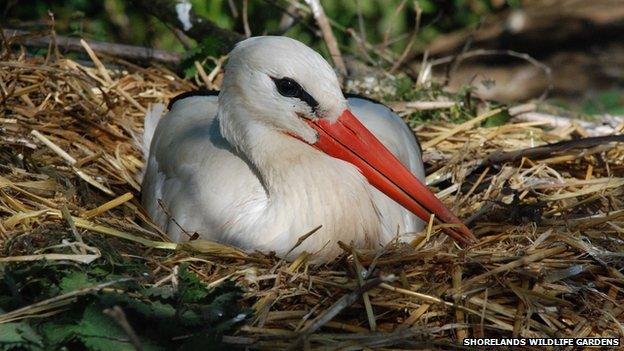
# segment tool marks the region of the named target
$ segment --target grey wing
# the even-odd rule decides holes
[[[242,194],[263,194],[261,185],[247,163],[238,156],[230,145],[220,134],[219,121],[216,117],[218,101],[216,96],[187,96],[172,105],[169,113],[160,119],[155,129],[150,147],[146,172],[143,182],[142,193],[143,205],[154,222],[167,232],[174,241],[185,240],[183,232],[198,232],[203,238],[218,240],[227,217],[221,214],[227,213],[226,209],[248,199],[241,199]]]
[[[147,158],[147,164],[142,186],[142,203],[154,222],[167,232],[178,242],[181,230],[174,228],[175,224],[170,221],[170,216],[183,225],[187,220],[187,214],[183,207],[174,204],[190,203],[187,191],[193,174],[197,167],[197,159],[192,156],[197,147],[190,147],[194,152],[185,152],[183,148],[191,146],[194,134],[197,139],[210,134],[210,124],[214,119],[217,109],[217,96],[211,97],[197,96],[199,97],[188,97],[171,105],[169,112],[157,121],[157,125],[151,128],[153,132]],[[150,130],[147,124],[155,121],[146,121],[146,132]]]

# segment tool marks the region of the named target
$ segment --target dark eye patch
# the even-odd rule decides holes
[[[284,78],[280,79],[274,79],[275,84],[279,93],[286,97],[296,97],[301,94],[302,88],[297,82],[289,78]]]
[[[289,97],[297,98],[309,105],[313,112],[316,112],[319,104],[312,96],[303,89],[299,83],[292,79],[287,77],[282,78],[272,78],[275,84],[278,91],[282,96]]]

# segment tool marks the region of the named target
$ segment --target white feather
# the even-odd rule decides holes
[[[197,232],[204,238],[232,244],[248,250],[273,251],[282,256],[286,255],[301,235],[320,225],[324,226],[289,255],[293,257],[305,250],[325,259],[331,258],[341,252],[336,241],[350,242],[359,247],[377,247],[393,239],[397,233],[409,236],[422,228],[422,222],[368,183],[355,166],[320,152],[307,143],[290,136],[283,132],[295,133],[303,138],[316,139],[316,134],[298,115],[315,113],[308,106],[278,95],[269,75],[278,77],[287,76],[297,80],[319,103],[319,110],[324,118],[334,119],[349,105],[364,125],[422,180],[424,175],[420,153],[413,135],[399,117],[384,106],[360,99],[344,100],[333,70],[317,53],[300,43],[288,38],[262,37],[245,40],[231,53],[220,96],[193,96],[177,101],[167,115],[160,119],[153,135],[143,187],[143,203],[150,216],[176,241],[185,239],[183,232],[159,206],[160,199],[169,213],[187,232]]]
[[[142,144],[142,150],[145,160],[149,155],[149,151],[152,139],[157,126],[160,120],[163,115],[165,108],[164,104],[157,103],[150,106],[147,111],[145,116],[144,123],[144,128]]]

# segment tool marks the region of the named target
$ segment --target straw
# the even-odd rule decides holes
[[[149,221],[140,205],[140,176],[144,162],[139,141],[149,104],[165,103],[194,84],[161,67],[136,68],[95,56],[83,42],[90,63],[62,59],[48,61],[27,55],[6,57],[0,64],[0,87],[4,106],[0,115],[0,264],[44,260],[88,265],[113,254],[141,260],[141,264],[151,268],[158,285],[174,284],[173,268],[186,261],[204,282],[214,288],[231,279],[246,290],[242,304],[255,308],[256,316],[234,335],[226,335],[225,342],[272,350],[305,347],[310,349],[384,347],[391,349],[412,349],[423,342],[448,348],[467,336],[508,337],[623,337],[624,310],[618,302],[623,300],[624,204],[624,144],[615,142],[594,144],[588,149],[570,149],[561,154],[547,155],[522,150],[583,136],[583,125],[553,132],[540,123],[513,123],[487,129],[480,123],[501,112],[497,109],[484,112],[457,126],[441,119],[418,127],[431,184],[460,218],[467,219],[480,242],[465,250],[453,245],[432,221],[411,245],[392,242],[381,251],[341,244],[345,252],[333,262],[317,265],[306,252],[290,263],[267,252],[249,252],[203,239],[182,243],[170,243]],[[49,318],[71,307],[72,295],[68,295],[0,315],[0,323],[36,316]],[[205,78],[218,89],[223,60]],[[17,239],[25,240],[37,234],[38,249],[9,244]],[[77,292],[83,295],[104,288],[105,284]],[[315,240],[314,229],[299,240]],[[380,278],[393,274],[398,279],[390,283]],[[447,103],[429,108],[448,109]]]

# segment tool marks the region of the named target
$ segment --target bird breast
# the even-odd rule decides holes
[[[358,247],[372,247],[379,243],[379,235],[381,231],[381,220],[374,201],[370,185],[361,173],[352,165],[344,161],[330,157],[296,139],[282,134],[273,136],[271,147],[263,146],[261,155],[253,155],[256,164],[261,164],[258,173],[262,184],[265,189],[264,193],[256,193],[231,211],[235,218],[228,222],[229,241],[237,243],[247,249],[266,251],[274,251],[281,256],[286,255],[295,245],[300,237],[320,225],[323,226],[308,238],[289,254],[290,259],[304,250],[326,259],[336,256],[340,251],[337,241],[352,243]]]

